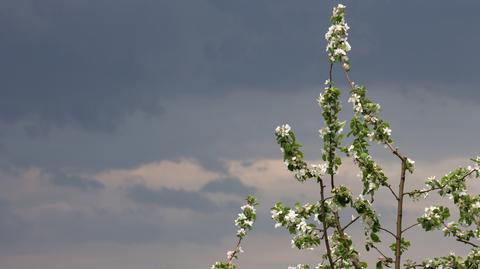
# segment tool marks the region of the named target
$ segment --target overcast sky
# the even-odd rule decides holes
[[[303,144],[308,160],[319,160],[322,145],[317,130],[322,127],[321,112],[315,101],[328,75],[324,36],[335,1],[291,0],[0,0],[0,268],[81,269],[163,269],[208,268],[235,244],[233,220],[245,194],[255,193],[261,202],[258,225],[245,244],[239,268],[278,269],[304,262],[314,265],[321,253],[292,250],[286,231],[274,229],[268,211],[275,201],[304,202],[318,199],[315,188],[297,183],[285,169],[273,133],[274,127],[285,122],[293,126]],[[345,2],[350,33],[352,76],[355,81],[368,87],[370,96],[382,105],[382,116],[390,121],[396,143],[408,156],[417,161],[418,173],[409,178],[409,186],[418,185],[429,175],[442,175],[451,168],[469,164],[468,158],[479,155],[480,69],[479,1],[428,0],[418,1],[365,0]],[[449,253],[452,249],[464,251],[457,243],[443,240],[439,234],[423,234],[411,231],[418,245],[408,254],[415,258]],[[397,165],[391,154],[378,147],[375,155],[395,179]],[[357,170],[347,161],[339,180],[358,184]],[[407,204],[407,223],[423,212],[422,205]],[[383,201],[377,209],[389,220],[393,209],[391,202]],[[354,237],[361,237],[361,225],[350,230]],[[351,108],[346,104],[343,118],[348,119]],[[344,86],[343,76],[336,71],[335,78]]]

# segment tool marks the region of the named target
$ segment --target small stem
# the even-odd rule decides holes
[[[437,187],[431,188],[427,190],[418,191],[416,190],[408,192],[406,192],[402,195],[404,195],[421,194],[429,192],[436,190],[442,189],[447,186],[445,185],[447,184]],[[474,172],[478,170],[476,169],[472,169],[461,178],[460,177],[460,181],[464,181],[463,180]]]
[[[344,231],[345,230],[356,221],[361,217],[359,216],[358,216],[353,219],[346,225],[340,230]]]
[[[463,243],[470,245],[474,247],[478,247],[480,246],[469,241],[458,238],[456,240]]]
[[[397,237],[394,233],[382,227],[379,228],[379,229],[388,233],[394,237],[396,240]]]
[[[473,243],[467,240],[462,239],[457,237],[456,240],[463,243],[470,245],[474,247],[479,247],[479,245]],[[448,228],[448,226],[444,221],[443,226],[446,228]]]
[[[418,225],[419,225],[419,223],[415,223],[409,226],[403,230],[402,229],[402,233],[403,233],[412,228]]]
[[[242,238],[239,238],[235,247],[233,253],[230,257],[227,258],[227,262],[229,265],[232,264],[233,258],[239,249],[240,243],[241,245]]]
[[[399,200],[399,198],[392,188],[388,183],[387,185],[386,185],[391,192],[393,196],[394,196],[397,201]]]
[[[329,71],[329,88],[333,87],[332,86],[333,80],[333,73],[332,75],[333,67],[334,63],[332,62],[330,62]]]
[[[389,260],[387,259],[392,259],[388,257],[374,245],[372,243],[371,247],[374,249],[381,255],[386,259]]]
[[[391,150],[393,154],[397,156],[400,160],[405,161],[407,160],[407,157],[401,154],[400,155],[399,149],[394,147],[391,143],[387,142],[385,142],[385,145],[387,145],[387,147]]]

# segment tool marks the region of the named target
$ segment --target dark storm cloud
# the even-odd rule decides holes
[[[209,182],[204,186],[202,187],[202,191],[215,193],[218,192],[228,194],[244,195],[253,194],[256,192],[256,188],[244,185],[238,178],[228,178],[226,179],[218,180]]]
[[[317,84],[324,79],[318,75],[324,73],[326,65],[323,38],[332,4],[319,1],[256,0],[234,1],[204,0],[192,1],[116,1],[108,0],[92,1],[52,0],[47,3],[30,0],[9,0],[0,2],[0,58],[0,85],[2,96],[0,103],[0,119],[6,122],[25,121],[29,132],[34,135],[45,133],[49,127],[70,125],[90,130],[112,130],[127,116],[137,111],[156,116],[162,111],[160,104],[164,96],[183,94],[210,94],[226,92],[245,86],[275,91]],[[480,45],[480,36],[475,34],[479,19],[475,12],[480,6],[479,1],[377,1],[347,2],[351,32],[353,72],[367,82],[409,83],[420,82],[431,85],[434,92],[436,83],[462,83],[464,88],[455,88],[455,96],[479,96],[471,88],[478,69],[479,53],[474,49]]]
[[[127,195],[133,200],[139,203],[147,204],[151,204],[180,209],[189,209],[200,212],[211,212],[219,208],[217,205],[205,196],[198,192],[194,192],[182,190],[177,190],[166,188],[162,188],[159,190],[150,189],[142,185],[135,185],[127,189]]]
[[[1,33],[0,53],[2,60],[0,67],[2,97],[0,103],[0,119],[7,122],[15,122],[23,120],[33,124],[29,131],[37,134],[50,126],[60,126],[71,125],[91,130],[112,130],[128,115],[136,111],[140,111],[150,115],[157,115],[161,110],[159,103],[159,87],[146,84],[145,77],[150,53],[166,54],[165,49],[153,50],[165,36],[161,37],[163,33],[168,32],[161,16],[150,11],[145,2],[137,4],[130,4],[124,1],[51,1],[47,4],[34,1],[17,0],[1,2]],[[160,3],[153,9],[163,10]]]
[[[105,188],[104,184],[96,180],[88,179],[70,175],[58,174],[57,172],[50,180],[52,183],[58,186],[75,188],[86,191],[91,190],[96,190],[103,189]]]

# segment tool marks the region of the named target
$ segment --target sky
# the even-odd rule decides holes
[[[317,132],[323,125],[316,98],[322,89],[328,70],[324,36],[335,1],[292,0],[156,0],[0,0],[0,269],[74,269],[87,268],[110,269],[163,269],[208,268],[232,247],[236,236],[233,222],[246,194],[254,194],[259,198],[258,221],[245,243],[238,268],[283,268],[300,263],[316,264],[322,250],[302,251],[291,248],[287,231],[275,228],[268,211],[277,200],[288,204],[319,200],[314,183],[298,184],[283,166],[281,153],[275,142],[273,130],[278,124],[289,123],[297,134],[308,160],[319,161],[322,145]],[[366,0],[345,2],[350,33],[352,79],[369,88],[369,96],[382,105],[382,117],[390,121],[396,145],[417,163],[417,172],[406,179],[409,187],[421,186],[425,178],[432,175],[440,176],[457,166],[470,164],[469,158],[480,155],[479,137],[480,91],[478,87],[480,35],[478,31],[480,2],[472,0],[429,0],[417,1]],[[443,239],[441,235],[412,229],[410,236],[415,245],[406,255],[416,259],[466,250],[456,242]],[[395,184],[399,168],[394,157],[381,146],[374,146],[374,154]],[[393,225],[394,206],[387,193],[380,193],[377,210],[386,218],[385,225]],[[346,159],[338,181],[355,186],[353,190],[358,193],[358,170]],[[438,201],[433,197],[426,202],[406,205],[407,224],[423,213],[423,207]],[[333,77],[343,89],[343,99],[348,99],[345,81],[338,69]],[[350,231],[353,237],[361,240],[362,227],[357,223]],[[352,110],[346,102],[341,117],[348,120]],[[374,260],[375,254],[367,253],[367,260]],[[478,193],[480,187],[472,186],[472,191]]]

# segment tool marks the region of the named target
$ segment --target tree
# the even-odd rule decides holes
[[[376,263],[376,268],[392,267],[400,269],[402,265],[402,255],[411,245],[405,236],[407,231],[417,226],[428,232],[441,229],[445,235],[472,248],[466,257],[461,257],[454,254],[421,261],[414,261],[407,259],[403,262],[404,268],[478,268],[480,264],[480,246],[471,240],[480,238],[480,195],[468,194],[466,182],[469,178],[480,178],[480,156],[472,159],[473,165],[455,169],[439,179],[432,177],[428,178],[423,189],[406,190],[405,182],[408,175],[414,173],[416,163],[397,148],[391,136],[390,124],[380,117],[380,105],[368,98],[367,88],[352,81],[349,74],[351,66],[347,53],[352,49],[347,40],[349,28],[345,19],[346,6],[340,4],[333,8],[331,24],[325,37],[328,43],[326,49],[329,61],[329,71],[324,90],[318,97],[318,103],[321,108],[325,126],[319,132],[324,144],[321,164],[308,164],[304,159],[300,144],[290,126],[285,124],[276,128],[275,133],[276,139],[283,153],[283,159],[288,170],[294,173],[295,178],[301,183],[314,183],[319,185],[319,201],[302,205],[298,203],[291,207],[286,206],[279,202],[275,204],[271,211],[276,227],[284,227],[292,236],[292,245],[300,249],[309,249],[323,246],[324,251],[319,264],[314,268],[367,268],[368,264],[361,259],[356,245],[347,233],[348,227],[357,221],[362,220],[365,238],[363,244],[366,250],[379,252],[380,257]],[[458,217],[453,220],[448,207],[435,205],[425,209],[425,214],[419,217],[415,223],[405,227],[403,221],[405,199],[419,200],[426,197],[430,193],[437,193],[440,197],[452,199],[453,205],[458,211]],[[373,142],[384,145],[399,161],[400,176],[396,187],[392,185],[393,180],[386,176],[382,168],[371,155],[369,150]],[[336,184],[336,177],[342,162],[341,153],[352,159],[359,169],[362,183],[362,193],[355,197],[348,186]],[[374,207],[376,192],[382,188],[388,189],[396,203],[396,227],[392,230],[384,226]],[[332,70],[336,64],[340,65],[350,88],[350,95],[348,101],[353,107],[353,116],[348,122],[348,134],[344,132],[347,122],[338,120],[341,109],[341,89],[335,85]],[[347,208],[352,208],[357,215],[347,222],[342,224],[341,213]],[[383,235],[393,238],[390,247],[390,251],[382,250],[379,243],[385,240]],[[299,264],[296,269],[308,269],[308,265]],[[350,145],[345,145],[347,138],[352,141]]]

